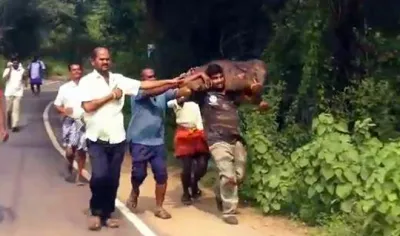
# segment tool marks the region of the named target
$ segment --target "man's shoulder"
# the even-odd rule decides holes
[[[124,75],[120,73],[115,73],[110,71],[110,73],[109,71],[110,77],[124,77]]]
[[[92,82],[96,77],[96,74],[93,72],[91,72],[82,77],[79,81],[79,86],[84,85],[85,85]]]
[[[64,90],[69,88],[73,85],[73,81],[69,81],[63,84],[59,87],[59,90]]]

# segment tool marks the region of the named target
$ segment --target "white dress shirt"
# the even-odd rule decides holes
[[[54,102],[54,105],[58,106],[62,106],[65,108],[72,108],[73,112],[70,116],[70,117],[74,119],[79,119],[83,117],[84,111],[81,105],[81,98],[79,94],[79,88],[77,83],[73,81],[70,81],[64,84],[59,88],[57,96]]]
[[[14,67],[8,68],[6,68],[3,73],[3,79],[4,79],[11,69],[11,73],[9,78],[6,82],[5,86],[5,90],[4,94],[6,97],[11,96],[22,97],[23,95],[24,88],[23,77],[25,70],[22,66],[20,66],[16,69],[12,68]]]
[[[173,108],[174,111],[176,115],[176,122],[177,124],[186,128],[196,128],[199,130],[203,130],[203,124],[200,109],[197,103],[191,101],[183,103],[183,107],[178,104],[176,99],[175,99],[173,100],[172,100],[167,103],[168,107]]]
[[[83,117],[86,124],[86,137],[93,142],[98,140],[107,141],[112,144],[120,143],[126,139],[122,110],[124,103],[124,96],[123,96],[118,100],[113,100],[104,105],[94,112],[88,113],[85,112]],[[102,98],[110,94],[114,88],[118,88],[123,91],[123,95],[138,95],[141,84],[140,81],[128,78],[120,74],[109,73],[109,83],[107,83],[104,77],[95,70],[84,77],[80,80],[78,87],[79,87],[79,94],[82,102],[92,101],[93,100]]]

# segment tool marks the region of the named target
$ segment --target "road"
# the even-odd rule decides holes
[[[9,141],[4,144],[0,144],[0,235],[15,236],[83,236],[90,235],[109,236],[141,235],[137,229],[122,216],[122,226],[118,229],[110,229],[104,228],[99,232],[91,232],[86,229],[86,217],[83,213],[83,209],[87,208],[90,196],[89,187],[79,187],[73,184],[66,183],[63,179],[66,162],[54,148],[51,143],[44,127],[42,115],[46,105],[56,96],[55,92],[60,84],[56,84],[44,86],[42,94],[38,97],[33,96],[30,91],[26,91],[22,101],[21,131],[17,133],[11,133]],[[50,115],[50,119],[57,123],[58,117]]]

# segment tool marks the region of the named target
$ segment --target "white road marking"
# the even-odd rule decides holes
[[[139,232],[144,236],[157,236],[138,216],[134,214],[118,199],[116,199],[115,205],[120,211],[127,219],[128,221],[132,223]],[[49,121],[49,110],[53,104],[52,100],[46,107],[43,113],[43,120],[46,131],[55,149],[60,153],[63,158],[65,158],[65,151],[58,142],[53,130]],[[91,177],[90,173],[84,169],[83,172],[83,176],[89,180]],[[77,171],[78,167],[76,161],[74,161],[73,166]]]

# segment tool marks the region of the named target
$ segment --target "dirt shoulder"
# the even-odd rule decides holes
[[[236,226],[227,225],[220,220],[218,212],[216,209],[213,193],[210,189],[203,188],[204,195],[198,202],[191,206],[184,206],[180,201],[181,193],[180,180],[179,178],[180,172],[179,168],[173,167],[169,167],[169,173],[168,190],[166,198],[165,207],[172,215],[172,219],[168,220],[162,220],[154,217],[152,211],[155,205],[154,194],[154,181],[150,168],[148,171],[148,176],[141,188],[141,195],[139,200],[138,215],[146,222],[164,235],[179,236],[194,235],[201,235],[214,236],[226,235],[233,236],[238,235],[259,236],[303,236],[307,235],[307,228],[301,225],[287,219],[279,217],[267,217],[263,216],[254,209],[248,207],[244,208],[240,208],[239,220],[240,224]],[[127,154],[124,161],[121,176],[118,196],[125,203],[130,191],[130,177],[131,163],[130,158]]]

